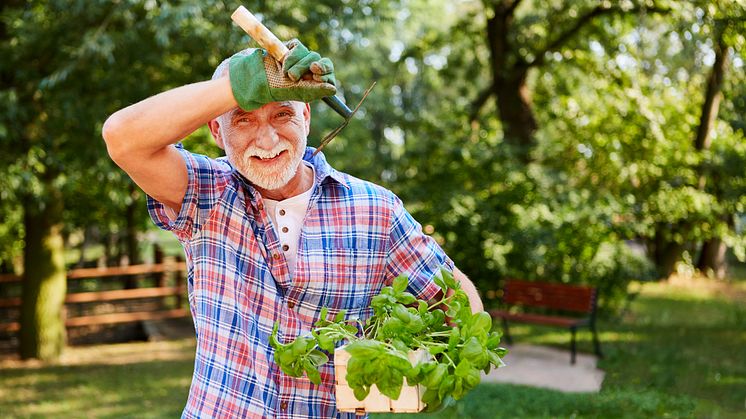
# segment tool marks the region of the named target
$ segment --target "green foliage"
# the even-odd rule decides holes
[[[421,384],[427,389],[421,398],[431,412],[459,399],[480,383],[480,371],[489,372],[491,368],[503,366],[502,358],[508,351],[499,347],[500,333],[491,331],[492,319],[487,312],[472,314],[468,299],[450,272],[443,270],[435,280],[443,293],[439,301],[429,304],[406,291],[408,280],[404,275],[396,278],[391,286],[384,287],[379,295],[372,299],[371,304],[374,314],[363,324],[359,319],[351,323],[345,321],[344,312],[340,312],[332,321],[327,320],[327,308],[322,309],[321,318],[307,336],[301,336],[284,345],[277,340],[279,324],[275,325],[269,343],[275,350],[275,360],[284,373],[299,378],[304,372],[313,383],[320,384],[318,366],[328,361],[327,356],[318,349],[332,353],[338,341],[346,341],[344,348],[351,356],[348,362],[346,379],[356,398],[362,400],[367,396],[373,384],[387,397],[398,400],[405,378],[408,385]],[[427,351],[428,359],[411,364],[408,354],[416,351]]]
[[[600,285],[607,310],[617,307],[629,281],[654,276],[649,262],[625,246],[630,241],[643,244],[655,265],[656,240],[680,244],[694,256],[699,242],[720,236],[740,260],[746,260],[743,226],[746,153],[744,146],[746,87],[743,69],[744,31],[743,7],[738,1],[631,1],[603,3],[614,10],[600,14],[563,42],[552,43],[599,4],[592,1],[520,1],[507,36],[507,63],[542,61],[527,73],[526,89],[538,127],[528,166],[503,137],[504,122],[492,98],[476,113],[473,103],[494,79],[486,23],[500,3],[409,0],[313,1],[278,1],[247,5],[282,39],[297,38],[335,62],[340,97],[353,104],[373,80],[379,83],[349,126],[325,150],[334,167],[391,188],[482,290],[496,289],[506,275]],[[219,61],[253,42],[228,18],[235,5],[225,1],[46,1],[30,3],[12,2],[0,8],[0,75],[0,202],[0,256],[5,268],[17,264],[23,244],[22,203],[41,205],[49,186],[63,190],[65,233],[94,227],[104,234],[120,234],[130,222],[142,231],[149,226],[142,193],[133,193],[130,179],[111,163],[99,135],[102,121],[115,110],[169,88],[208,78]],[[730,48],[719,117],[715,122],[710,150],[697,151],[693,145],[713,56],[714,38],[721,32]],[[338,116],[320,104],[314,104],[310,145],[342,122]],[[189,149],[215,156],[220,154],[206,129],[200,129],[184,141]],[[138,207],[136,220],[127,220],[127,207]]]

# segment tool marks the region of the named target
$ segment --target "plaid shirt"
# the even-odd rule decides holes
[[[173,232],[184,247],[188,269],[188,296],[197,337],[195,367],[188,399],[182,417],[254,417],[272,418],[295,417],[355,417],[337,411],[335,403],[333,362],[320,367],[322,382],[318,387],[305,377],[295,378],[285,375],[273,361],[274,352],[267,342],[274,324],[279,321],[279,340],[287,341],[309,330],[325,305],[331,317],[344,308],[348,317],[365,320],[372,315],[371,298],[401,273],[410,276],[409,292],[425,300],[433,298],[440,289],[431,280],[442,264],[452,271],[454,265],[433,239],[423,234],[420,227],[393,193],[381,187],[337,171],[330,167],[321,153],[311,159],[312,148],[307,149],[304,158],[315,167],[315,182],[301,233],[294,278],[290,276],[278,235],[264,207],[262,197],[224,158],[213,159],[180,149],[187,166],[188,186],[178,217],[172,220],[167,216],[164,205],[149,197],[147,210],[160,228]]]

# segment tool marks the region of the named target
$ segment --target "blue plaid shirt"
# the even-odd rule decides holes
[[[427,301],[435,296],[439,290],[432,279],[442,265],[451,270],[454,265],[434,240],[425,234],[393,193],[381,187],[337,171],[329,166],[321,153],[311,158],[313,148],[308,148],[303,158],[315,167],[315,183],[301,233],[294,276],[290,276],[277,231],[264,207],[262,196],[223,158],[214,159],[180,149],[188,170],[188,187],[179,213],[175,219],[168,218],[163,204],[148,198],[148,211],[159,227],[174,233],[184,247],[188,268],[188,296],[197,338],[194,374],[183,417],[253,417],[257,418],[356,417],[337,411],[335,403],[333,362],[320,367],[322,383],[316,387],[306,377],[294,378],[283,374],[273,360],[274,352],[267,342],[274,323],[279,321],[281,341],[288,341],[309,330],[325,305],[332,316],[344,308],[348,318],[366,319],[372,315],[370,299],[401,273],[410,276],[409,292]]]

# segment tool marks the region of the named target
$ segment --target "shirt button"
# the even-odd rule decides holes
[[[280,255],[276,253],[274,254],[273,255],[273,259],[278,260],[280,257]]]
[[[282,216],[284,216],[286,213],[284,209],[280,209],[279,214]]]
[[[264,205],[261,203],[260,202],[257,206],[258,210],[260,210],[260,211],[264,209]]]
[[[280,405],[280,409],[284,411],[287,410],[288,405],[287,401],[282,401]]]
[[[289,250],[289,246],[287,245],[283,245],[282,248],[283,251],[287,251]]]
[[[288,227],[283,227],[282,230],[283,233],[287,233],[289,231]]]
[[[290,300],[287,304],[290,309],[294,308],[295,304],[291,301]]]

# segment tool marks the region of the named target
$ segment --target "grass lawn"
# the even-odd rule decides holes
[[[598,365],[607,372],[600,394],[565,394],[554,391],[511,385],[483,384],[454,406],[436,414],[419,416],[434,418],[595,417],[702,417],[715,418],[746,417],[746,281],[727,284],[706,280],[673,280],[668,283],[645,284],[627,312],[619,319],[605,321],[600,324],[602,348],[607,356]],[[193,343],[191,339],[177,341],[70,348],[58,364],[23,363],[11,360],[0,361],[0,412],[2,417],[138,417],[178,417],[186,398],[192,369]],[[517,326],[512,328],[516,341],[565,347],[569,333],[547,328]],[[580,334],[580,349],[591,353],[590,334]],[[377,419],[403,416],[399,415],[372,415]]]

